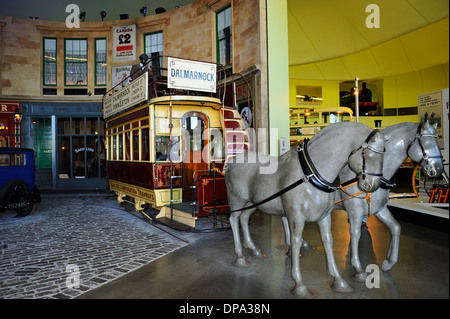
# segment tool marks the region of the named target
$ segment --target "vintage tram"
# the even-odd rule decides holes
[[[239,153],[249,149],[248,129],[237,108],[233,82],[226,79],[226,72],[221,65],[166,56],[154,58],[147,62],[148,70],[129,84],[121,88],[113,88],[103,97],[103,107],[106,129],[107,161],[107,178],[110,190],[117,194],[117,201],[128,209],[134,209],[150,219],[176,227],[184,227],[195,228],[198,217],[227,213],[228,208],[224,172],[228,160]],[[231,106],[224,105],[227,100],[231,101]]]

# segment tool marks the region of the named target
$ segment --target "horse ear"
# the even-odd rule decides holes
[[[432,126],[436,131],[438,124],[438,123],[434,123]]]
[[[392,134],[390,133],[388,134],[383,134],[384,137],[387,142],[391,137]]]
[[[422,131],[427,131],[430,127],[430,125],[429,120],[427,120],[423,123],[422,127]]]

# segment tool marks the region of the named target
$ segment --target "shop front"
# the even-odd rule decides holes
[[[0,101],[0,147],[21,147],[21,129],[22,111],[20,102]]]
[[[100,102],[75,103],[21,102],[24,113],[22,124],[22,132],[23,146],[32,148],[36,151],[37,185],[44,189],[60,190],[105,189],[106,185],[105,174],[105,150],[102,106]]]

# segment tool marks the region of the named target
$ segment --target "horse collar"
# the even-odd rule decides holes
[[[313,164],[307,150],[307,144],[308,140],[303,141],[303,146],[298,148],[298,156],[301,167],[304,173],[308,178],[308,181],[312,183],[315,187],[325,192],[330,193],[338,189],[340,184],[338,176],[335,181],[331,183],[325,180],[319,173]]]

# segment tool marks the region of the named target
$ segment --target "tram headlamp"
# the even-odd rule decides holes
[[[106,11],[101,11],[100,13],[102,21],[104,21],[104,17],[105,18],[107,14]]]
[[[140,9],[140,13],[143,14],[144,18],[146,15],[147,7],[145,6]]]

